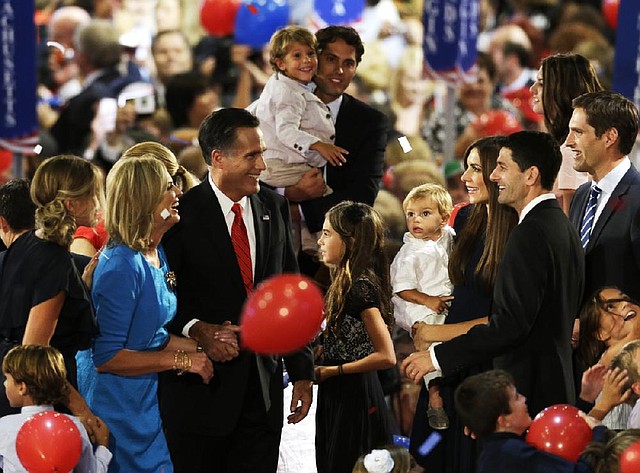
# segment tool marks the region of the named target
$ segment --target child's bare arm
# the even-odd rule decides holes
[[[421,292],[416,289],[409,289],[397,292],[397,295],[405,301],[426,306],[437,314],[441,313],[448,308],[449,302],[455,298],[452,296],[431,296]]]
[[[343,166],[341,165],[347,161],[344,155],[349,153],[346,149],[339,147],[331,143],[319,141],[312,144],[309,149],[319,152],[331,165],[336,166]]]
[[[109,438],[110,430],[101,418],[96,416],[94,426],[95,442],[97,445],[101,445],[108,448],[109,444]]]

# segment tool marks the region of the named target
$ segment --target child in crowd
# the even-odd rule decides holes
[[[452,199],[445,188],[437,184],[424,184],[412,189],[408,194],[403,203],[408,231],[403,238],[404,243],[391,265],[391,276],[394,295],[392,299],[394,307],[394,315],[399,326],[412,333],[415,323],[443,324],[447,313],[447,304],[451,299],[452,285],[449,279],[448,263],[455,233],[447,224],[453,208]],[[432,373],[424,376],[424,381],[429,390],[428,422],[431,428],[441,430],[449,427],[449,419],[443,407],[443,401],[439,392],[438,373]]]
[[[323,334],[323,366],[316,366],[316,379],[318,383],[318,396],[316,416],[316,460],[318,473],[350,473],[358,457],[374,448],[391,443],[395,431],[393,417],[386,403],[377,371],[395,366],[396,358],[390,331],[393,322],[389,268],[384,249],[384,225],[376,210],[365,204],[346,201],[331,208],[327,213],[319,242],[321,260],[331,271],[331,284],[326,295],[326,328]]]
[[[595,466],[595,473],[620,473],[620,456],[630,446],[640,441],[640,429],[629,429],[620,432],[608,431],[609,439],[605,442],[592,442],[585,450],[583,455],[589,462]],[[627,465],[627,468],[640,465],[640,461],[636,457],[633,461],[633,465]],[[640,471],[640,469],[632,470],[633,471]]]
[[[394,445],[390,445],[380,449],[374,449],[369,453],[361,455],[358,459],[351,473],[409,473],[411,468],[411,457],[408,450],[404,447]]]
[[[309,31],[299,26],[289,26],[275,32],[270,41],[270,62],[275,73],[268,80],[259,99],[250,106],[250,110],[260,119],[260,125],[267,149],[264,154],[268,169],[261,174],[261,180],[274,187],[284,187],[296,184],[311,167],[322,167],[328,162],[336,167],[346,161],[343,154],[348,154],[347,151],[334,145],[335,131],[331,110],[314,94],[315,86],[312,80],[317,70],[316,43],[315,36]]]
[[[539,450],[525,442],[522,436],[532,423],[527,407],[526,398],[518,392],[511,375],[504,370],[491,370],[465,379],[455,391],[455,405],[461,419],[473,434],[483,441],[483,449],[479,456],[477,473],[543,472],[548,473],[592,472],[593,469],[584,455],[575,463],[549,453]],[[581,415],[593,430],[593,440],[601,442],[605,439],[607,430],[596,420],[586,415]]]
[[[275,32],[270,41],[270,63],[275,72],[268,80],[258,100],[247,108],[259,118],[266,147],[264,154],[267,169],[261,173],[260,180],[273,187],[280,188],[295,185],[311,167],[323,168],[328,161],[331,165],[339,166],[346,161],[347,150],[334,145],[335,135],[334,118],[330,109],[314,94],[315,85],[312,80],[317,71],[316,38],[310,31],[298,26],[289,26]],[[304,225],[293,227],[294,249],[300,248],[314,254],[317,248],[315,243],[320,234],[311,236]],[[331,189],[327,188],[325,195],[330,193]]]
[[[53,411],[53,405],[65,402],[68,394],[68,386],[64,361],[60,352],[53,347],[37,345],[20,345],[11,349],[3,360],[2,369],[6,379],[4,384],[7,397],[11,406],[21,408],[21,413],[0,418],[0,466],[6,472],[26,472],[17,455],[16,446],[16,437],[23,424],[34,415],[41,412]],[[98,446],[95,453],[85,429],[79,419],[69,416],[78,429],[82,438],[82,450],[79,462],[73,471],[79,473],[106,472],[113,454],[107,449],[109,438],[109,430],[99,418],[94,428],[94,432]]]
[[[611,363],[611,369],[619,368],[621,370],[626,370],[628,379],[623,389],[629,390],[629,395],[625,402],[633,407],[627,421],[627,428],[632,429],[640,429],[640,340],[635,340],[624,345],[622,349],[613,359]]]

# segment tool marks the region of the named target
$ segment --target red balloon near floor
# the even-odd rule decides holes
[[[75,424],[68,416],[53,411],[39,412],[26,421],[18,432],[16,439],[16,449],[19,460],[29,473],[39,473],[70,472],[77,464],[80,458],[82,445],[81,435]]]
[[[636,473],[640,471],[640,441],[637,441],[626,448],[621,454],[619,458],[619,469],[620,473]]]
[[[244,305],[240,320],[242,346],[260,354],[285,354],[293,352],[308,344],[319,332],[323,316],[324,301],[322,293],[314,281],[304,276],[292,274],[285,274],[275,276],[258,285]]]
[[[558,404],[546,408],[535,417],[527,433],[526,441],[540,450],[560,456],[569,461],[576,462],[583,451],[592,438],[592,432],[585,420],[578,415],[578,409],[574,406],[563,404]]]

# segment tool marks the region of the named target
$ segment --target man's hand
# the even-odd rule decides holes
[[[431,359],[429,351],[413,352],[403,361],[401,367],[407,377],[417,384],[421,383],[424,376],[429,373],[435,371]]]
[[[295,424],[303,420],[308,414],[313,398],[313,382],[310,380],[299,380],[294,383],[290,408],[291,413],[287,418],[288,424]]]
[[[205,323],[206,322],[199,321],[190,328],[189,335],[200,343],[208,357],[215,362],[224,362],[229,361],[239,355],[239,348],[237,334],[240,330],[238,326],[232,325],[230,321],[226,321],[222,325]]]
[[[326,185],[323,179],[321,171],[317,168],[313,168],[306,172],[297,184],[285,188],[285,197],[291,202],[300,202],[316,198],[322,197],[326,191]]]

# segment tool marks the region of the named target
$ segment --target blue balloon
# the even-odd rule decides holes
[[[329,25],[333,25],[346,24],[358,20],[361,16],[365,7],[365,0],[315,0],[315,12]]]
[[[235,43],[248,45],[256,49],[261,48],[268,43],[273,33],[279,29],[285,27],[289,21],[289,8],[287,0],[251,0],[243,3],[238,11],[235,22]]]
[[[393,436],[393,444],[396,446],[405,447],[403,448],[409,449],[410,444],[410,440],[408,437],[395,434]]]

